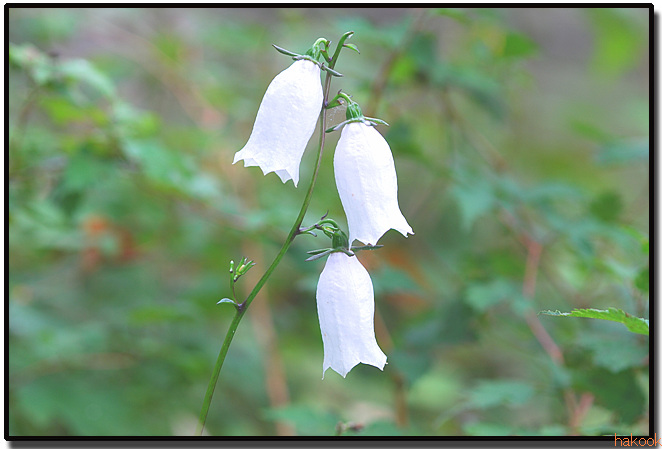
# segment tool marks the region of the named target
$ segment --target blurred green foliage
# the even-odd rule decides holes
[[[221,436],[295,435],[532,435],[536,436],[642,434],[649,432],[648,339],[612,322],[537,316],[540,310],[620,309],[634,316],[649,318],[648,9],[204,9],[9,9],[9,163],[8,167],[9,295],[9,436],[191,435],[217,352],[232,314],[215,302],[227,295],[227,261],[246,256],[259,263],[239,284],[248,292],[278,250],[305,194],[256,169],[230,163],[247,139],[262,95],[271,78],[290,63],[269,44],[303,52],[319,35],[334,40],[350,29],[362,54],[345,52],[336,68],[345,75],[331,86],[351,93],[367,115],[384,119],[393,126],[379,128],[391,145],[398,170],[402,211],[417,234],[406,240],[392,231],[382,238],[383,249],[360,254],[376,286],[377,338],[390,360],[384,373],[360,364],[344,379],[331,374],[321,381],[322,349],[314,293],[322,262],[304,263],[306,251],[320,247],[319,238],[298,238],[241,325],[224,366],[207,421],[208,433]],[[344,217],[333,179],[331,158],[337,135],[330,135],[315,196],[304,224],[328,212],[341,223]],[[302,160],[302,180],[311,176],[311,150]],[[331,113],[331,125],[344,120],[344,113]]]

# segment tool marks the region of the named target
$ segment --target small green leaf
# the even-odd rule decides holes
[[[237,303],[231,299],[229,298],[224,298],[217,302],[217,304],[219,304],[228,303],[233,305],[236,309],[238,307]]]
[[[355,51],[360,54],[360,52],[358,48],[355,44],[351,44],[352,43],[348,44],[343,44],[343,47],[349,48]]]
[[[538,313],[553,316],[562,316],[577,317],[592,318],[619,322],[625,325],[632,332],[644,335],[649,335],[649,320],[633,316],[622,310],[612,307],[607,310],[591,309],[575,309],[571,312],[565,312],[546,310]]]

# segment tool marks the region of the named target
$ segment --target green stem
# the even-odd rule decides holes
[[[305,197],[300,211],[283,245],[274,260],[243,303],[239,304],[236,310],[235,315],[228,329],[213,371],[205,396],[200,414],[196,435],[201,436],[204,428],[209,408],[220,372],[237,328],[251,303],[281,261],[294,239],[298,234],[312,197],[322,159],[323,147],[324,147],[327,110],[323,105],[320,114],[320,137],[316,163],[309,187]],[[331,83],[331,74],[327,72],[325,80],[324,93],[324,104],[327,101]],[[331,67],[335,66],[335,61],[331,61]]]

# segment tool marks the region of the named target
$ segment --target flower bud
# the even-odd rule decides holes
[[[259,166],[265,175],[274,171],[285,183],[291,178],[296,188],[299,178],[299,165],[308,142],[314,131],[323,101],[323,92],[320,76],[320,67],[310,60],[298,60],[285,70],[276,76],[267,89],[259,108],[252,132],[246,145],[235,155],[233,164],[243,159],[246,167]]]
[[[386,356],[377,344],[374,331],[374,290],[369,274],[356,257],[351,257],[342,252],[333,252],[329,256],[325,266],[320,276],[317,288],[317,305],[324,350],[323,374],[329,367],[344,377],[358,362],[372,365],[382,370],[386,363]]]
[[[394,229],[406,236],[414,233],[400,210],[397,197],[397,177],[393,157],[388,143],[374,127],[362,122],[352,122],[344,126],[335,151],[334,160],[335,179],[341,201],[347,217],[349,230],[349,242],[351,243],[356,239],[368,245],[375,245],[384,233],[390,229]]]

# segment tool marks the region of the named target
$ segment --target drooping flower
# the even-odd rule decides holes
[[[396,171],[392,154],[388,143],[374,127],[361,121],[346,123],[343,129],[334,154],[334,167],[336,184],[348,222],[350,243],[356,239],[368,245],[375,245],[382,235],[390,229],[395,229],[404,235],[413,234],[412,229],[400,210],[397,195],[398,188]]]
[[[323,101],[323,92],[320,76],[320,66],[309,60],[298,60],[275,77],[267,89],[259,108],[252,132],[246,145],[235,154],[233,164],[244,159],[244,166],[259,166],[265,175],[274,171],[285,183],[291,178],[296,188],[299,178],[299,165],[306,146],[314,131]]]
[[[376,341],[374,330],[374,290],[369,274],[355,256],[351,257],[342,252],[333,252],[329,256],[318,283],[317,290],[317,305],[324,350],[323,375],[329,367],[344,377],[350,370],[359,363],[369,364],[383,370],[387,357],[381,350]]]

